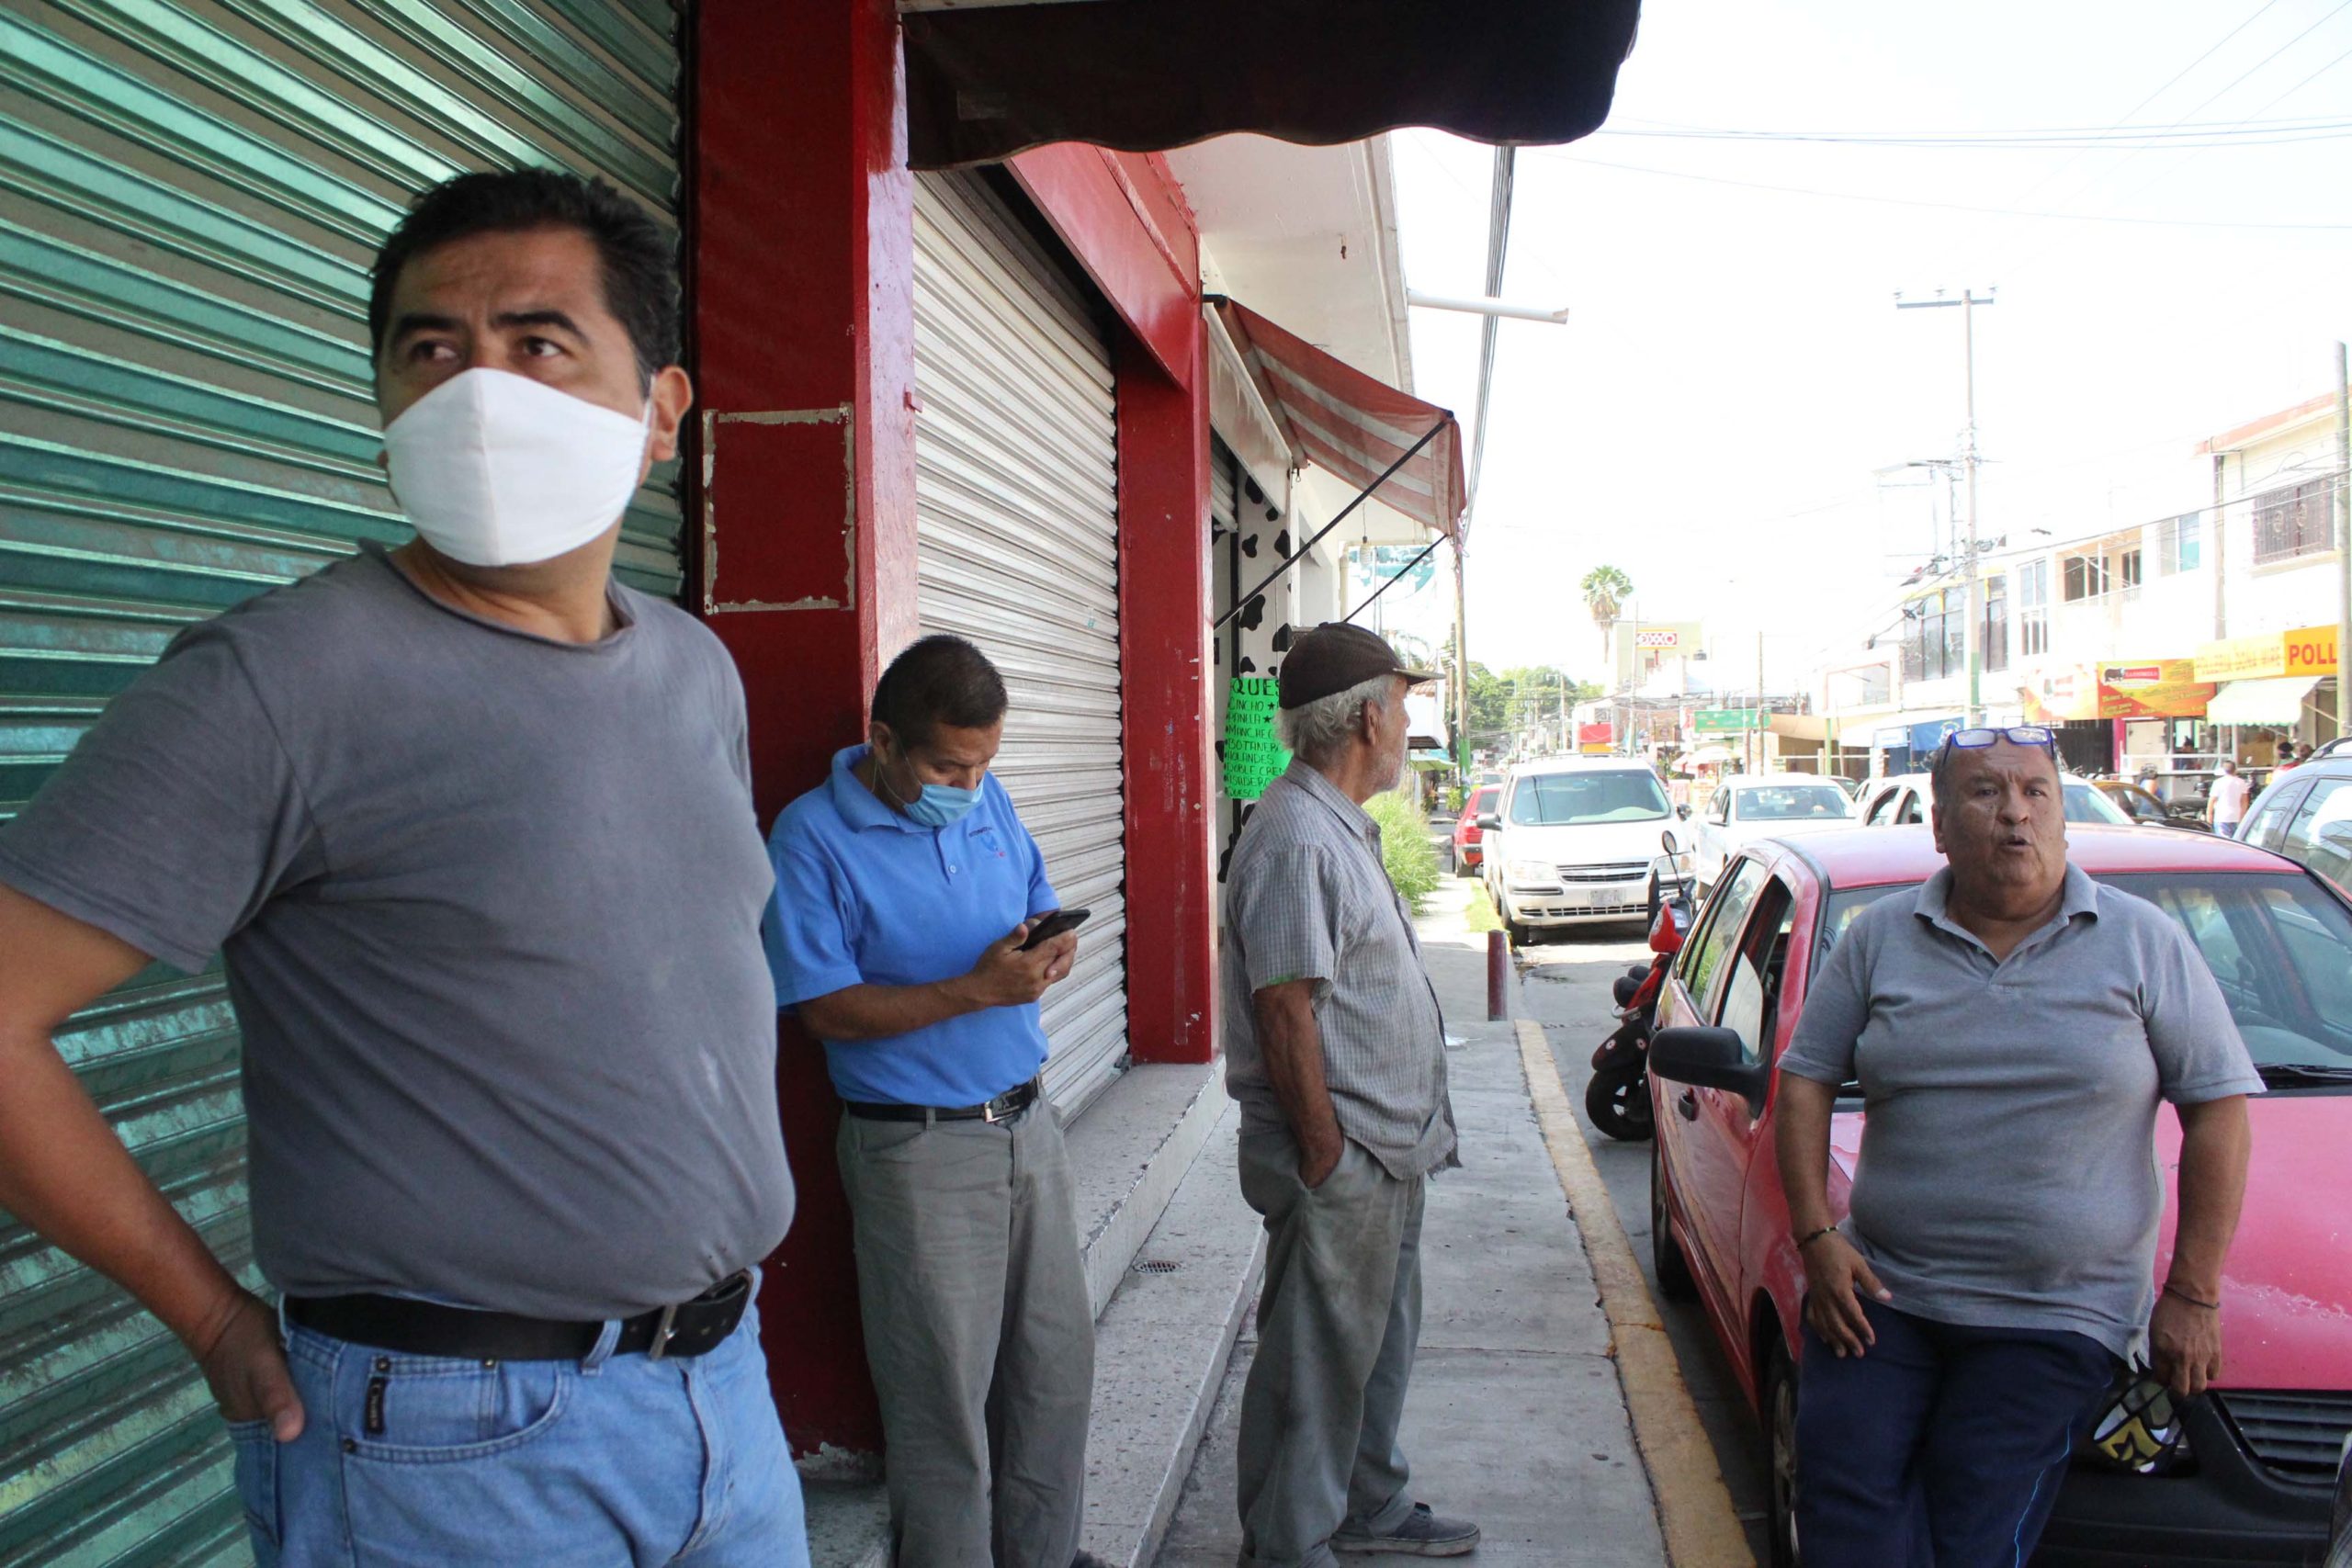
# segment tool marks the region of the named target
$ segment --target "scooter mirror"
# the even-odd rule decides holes
[[[1661,832],[1661,844],[1667,855],[1672,856],[1679,852],[1679,842],[1673,830],[1669,829]]]

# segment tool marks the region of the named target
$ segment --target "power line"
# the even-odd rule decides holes
[[[2263,146],[2352,137],[2352,120],[2312,118],[2301,120],[2213,122],[2143,127],[2075,128],[1958,132],[1790,130],[1690,126],[1607,127],[1594,134],[1605,137],[1779,143],[1807,143],[1924,148],[1992,149],[2114,148],[2131,152],[2153,145],[2188,146]]]
[[[2267,0],[2118,119],[2119,124],[2128,121],[2184,79],[2274,7],[2279,0]],[[2078,151],[2052,169],[2037,177],[2017,199],[2021,203],[2038,194],[2056,177],[2079,163],[2082,153]],[[2075,188],[2067,201],[2078,199],[2097,183],[2096,178]],[[1981,241],[1973,249],[1979,259],[1988,251],[1988,242]],[[2174,121],[2176,125],[2185,122],[2197,109],[2192,109]]]
[[[2344,6],[2340,5],[2325,11],[2303,29],[2190,109],[2182,120],[2206,108],[2283,54],[2344,9]]]
[[[1611,162],[1530,148],[1530,153],[1577,164],[1735,187],[1831,199],[1995,216],[2171,228],[2323,232],[2352,232],[2352,223],[2299,223],[2249,220],[2197,220],[2007,209],[1771,184]]]

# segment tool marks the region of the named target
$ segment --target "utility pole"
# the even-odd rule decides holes
[[[2352,712],[2352,390],[2347,390],[2347,352],[2345,341],[2335,343],[2337,422],[2334,489],[2334,515],[2339,594],[2335,710],[2337,735],[2351,733],[2346,722]]]
[[[1983,299],[1976,299],[1972,288],[1964,288],[1959,299],[1939,297],[1931,300],[1905,300],[1896,296],[1896,309],[1944,308],[1956,305],[1962,310],[1964,348],[1965,416],[1962,459],[1965,471],[1965,528],[1962,548],[1966,588],[1965,659],[1968,674],[1966,725],[1975,728],[1982,720],[1981,680],[1982,581],[1978,553],[1978,446],[1973,389],[1973,309],[1997,303],[1993,290]]]
[[[1457,531],[1453,537],[1455,566],[1455,616],[1454,632],[1455,652],[1454,735],[1457,761],[1465,795],[1471,791],[1473,775],[1471,765],[1469,662],[1466,650],[1466,565],[1462,534]]]
[[[1760,773],[1764,751],[1763,734],[1765,705],[1764,659],[1764,632],[1759,628],[1757,635],[1757,682],[1755,698],[1756,720],[1749,729],[1754,753],[1754,761],[1750,768],[1750,773]]]

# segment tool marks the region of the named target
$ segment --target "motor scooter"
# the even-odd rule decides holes
[[[1653,916],[1647,939],[1653,956],[1646,966],[1635,966],[1611,984],[1620,1025],[1595,1051],[1585,1101],[1588,1116],[1602,1133],[1623,1141],[1639,1141],[1655,1135],[1654,1119],[1647,1087],[1646,1055],[1657,1003],[1668,968],[1682,947],[1692,922],[1692,878],[1676,868],[1679,846],[1671,830],[1662,835],[1666,854],[1653,866]]]

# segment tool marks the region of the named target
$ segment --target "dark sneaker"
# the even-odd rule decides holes
[[[1353,1525],[1345,1525],[1328,1542],[1335,1552],[1366,1553],[1380,1552],[1436,1557],[1466,1555],[1476,1551],[1481,1538],[1478,1527],[1467,1521],[1435,1517],[1428,1505],[1416,1503],[1412,1511],[1392,1532],[1374,1536]]]

